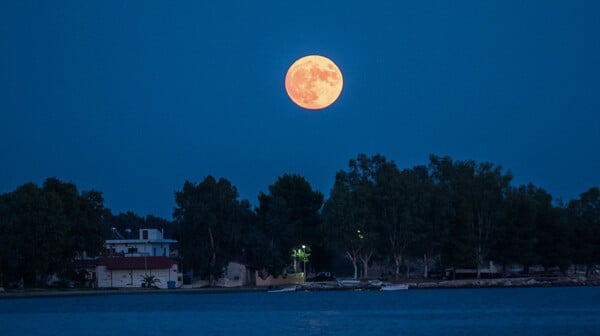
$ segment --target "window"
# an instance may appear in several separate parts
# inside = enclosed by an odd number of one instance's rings
[[[142,230],[142,238],[143,240],[147,240],[148,238],[148,230]]]

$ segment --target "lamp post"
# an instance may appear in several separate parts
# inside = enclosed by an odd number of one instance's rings
[[[306,282],[306,253],[305,248],[306,250],[306,245],[302,245],[303,253],[302,252],[303,260],[303,271],[304,279]]]

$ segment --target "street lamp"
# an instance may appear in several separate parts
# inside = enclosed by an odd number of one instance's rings
[[[306,245],[302,245],[303,253],[303,271],[305,282],[306,280],[306,262],[307,256],[306,258],[306,253],[305,248],[306,250]]]

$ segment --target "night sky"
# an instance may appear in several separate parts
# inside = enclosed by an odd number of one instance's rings
[[[27,182],[42,183],[48,176],[75,183],[81,190],[102,190],[106,205],[115,213],[128,210],[170,218],[174,207],[174,192],[180,190],[185,180],[200,182],[208,174],[229,179],[238,189],[241,197],[256,203],[256,197],[284,173],[298,173],[327,196],[337,170],[346,169],[348,160],[360,153],[382,154],[402,168],[428,164],[429,154],[448,155],[457,160],[487,161],[501,165],[515,176],[514,185],[531,182],[568,201],[600,182],[600,2],[596,1],[252,1],[0,1],[0,193],[9,192]],[[283,86],[287,69],[298,57],[316,53],[334,60],[344,75],[344,89],[338,101],[327,109],[314,111],[299,108],[290,101]]]

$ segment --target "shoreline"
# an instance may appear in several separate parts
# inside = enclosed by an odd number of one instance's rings
[[[163,289],[131,288],[80,289],[46,289],[42,288],[5,290],[0,292],[0,299],[25,298],[94,296],[115,295],[176,294],[213,294],[259,292],[268,292],[268,287],[249,286],[245,287],[210,287]],[[415,279],[411,281],[398,281],[393,284],[407,284],[410,290],[443,289],[468,289],[491,288],[532,288],[555,287],[577,287],[600,286],[600,278],[589,279],[581,277],[532,278],[507,278],[485,279],[443,280]],[[298,285],[297,291],[332,291],[379,290],[380,286],[373,286],[366,282],[356,286],[331,286],[338,284],[334,282],[316,282]]]
[[[209,294],[232,293],[255,292],[262,292],[268,289],[260,287],[202,287],[199,288],[156,289],[138,288],[125,288],[81,289],[43,289],[45,288],[6,290],[0,293],[0,300],[11,298],[29,298],[52,297],[88,296],[123,295],[170,294]]]
[[[562,276],[560,277],[513,277],[503,278],[481,279],[447,280],[431,281],[432,280],[420,279],[423,281],[406,281],[410,289],[452,289],[481,288],[517,288],[530,287],[534,288],[545,287],[573,287],[600,286],[600,278],[572,277]]]

